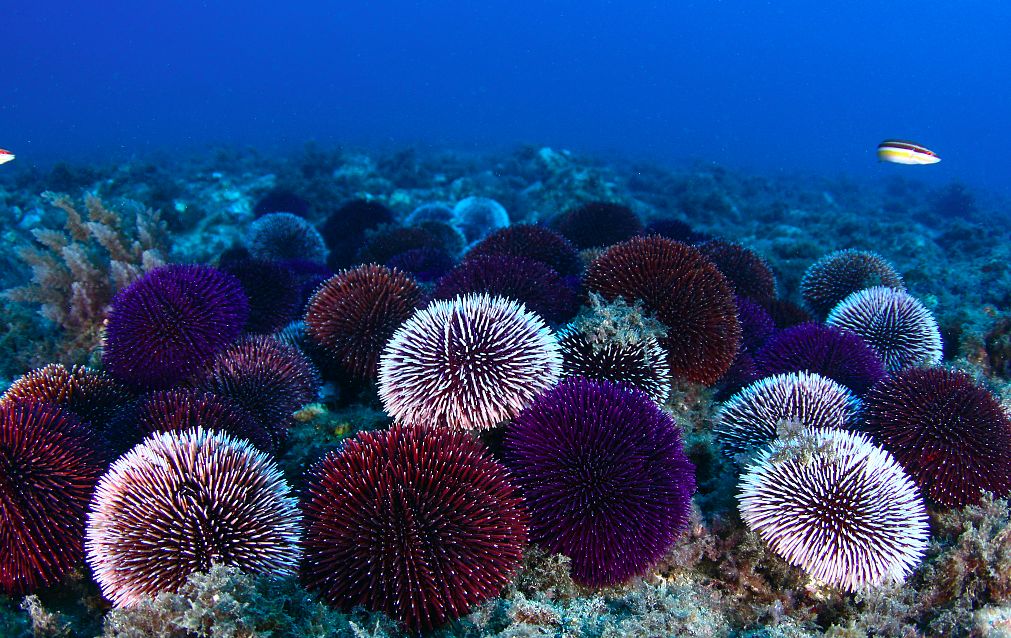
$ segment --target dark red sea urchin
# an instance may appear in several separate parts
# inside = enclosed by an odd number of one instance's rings
[[[619,584],[646,571],[667,552],[688,521],[695,484],[694,467],[684,453],[680,431],[674,420],[642,392],[611,382],[572,378],[541,395],[507,428],[505,440],[506,457],[531,512],[531,541],[571,558],[572,577],[579,583],[593,587]]]
[[[397,270],[371,264],[340,272],[326,281],[313,296],[308,305],[305,318],[306,330],[309,339],[316,344],[346,373],[361,379],[375,379],[378,373],[378,362],[384,347],[397,329],[413,314],[422,297],[421,291],[413,278]]]
[[[562,323],[572,318],[578,310],[578,301],[575,293],[553,269],[541,262],[526,258],[503,255],[489,255],[469,257],[439,280],[433,293],[434,299],[449,299],[468,293],[485,293],[509,298],[520,302],[552,324]]]
[[[759,304],[766,304],[777,298],[777,288],[775,278],[769,265],[755,252],[739,244],[720,240],[710,240],[697,245],[698,249],[725,275],[737,295],[750,299]]]
[[[270,431],[263,427],[250,415],[226,398],[188,388],[180,388],[166,391],[156,391],[143,396],[132,405],[121,410],[105,437],[116,452],[122,454],[152,434],[162,432],[180,432],[200,426],[205,429],[225,432],[237,438],[245,439],[259,449],[269,452],[273,451],[274,441]]]
[[[466,255],[467,258],[491,255],[503,255],[531,259],[545,264],[564,277],[578,274],[581,269],[578,253],[574,245],[558,232],[539,226],[528,224],[515,224],[494,232],[470,248]]]
[[[412,316],[393,336],[383,353],[380,364],[379,393],[386,411],[399,422],[442,425],[465,429],[486,429],[515,416],[539,393],[554,384],[560,372],[561,360],[557,341],[542,319],[516,302],[500,297],[472,294],[449,301],[435,301]]]
[[[227,399],[254,418],[260,426],[270,432],[274,448],[284,439],[293,419],[293,413],[316,399],[321,382],[317,370],[299,349],[283,344],[269,336],[254,336],[242,339],[219,354],[204,372],[193,380],[193,387]]]
[[[995,396],[965,373],[941,369],[914,369],[899,372],[876,385],[866,397],[864,428],[875,440],[892,454],[931,499],[946,506],[955,507],[978,503],[984,490],[1002,498],[1011,492],[1011,420]]]
[[[695,248],[675,241],[654,236],[634,238],[610,248],[591,263],[585,278],[586,289],[602,294],[608,301],[620,296],[630,303],[637,299],[644,301],[646,309],[668,328],[667,336],[660,343],[668,352],[673,377],[705,384],[713,384],[727,371],[734,360],[741,340],[741,328],[737,318],[737,308],[729,285],[724,275]]]
[[[0,590],[8,594],[26,593],[57,582],[82,559],[85,512],[103,465],[88,431],[67,413],[54,406],[29,399],[0,404]]]
[[[221,433],[199,429],[155,434],[116,461],[97,486],[88,518],[86,537],[87,558],[104,596],[120,607],[129,607],[160,592],[175,592],[192,573],[208,570],[214,563],[235,566],[247,572],[286,575],[293,573],[299,558],[298,508],[280,471],[267,455],[243,441]]]
[[[61,364],[50,364],[29,372],[17,379],[0,399],[0,403],[24,401],[35,401],[49,403],[70,412],[83,424],[89,426],[93,432],[102,432],[119,409],[133,398],[126,387],[106,373],[83,366],[67,367]]]
[[[248,314],[248,302],[239,282],[232,276],[210,267],[191,265],[169,265],[152,270],[115,296],[107,320],[103,362],[111,374],[129,384],[148,389],[164,389],[179,383],[208,362],[241,333]]]
[[[360,605],[370,610],[380,611],[405,624],[411,631],[428,630],[466,613],[473,606],[497,595],[510,579],[519,562],[527,538],[527,516],[506,472],[472,435],[447,429],[396,426],[386,431],[364,432],[312,468],[304,502],[305,538],[304,581],[332,604],[347,610]]]

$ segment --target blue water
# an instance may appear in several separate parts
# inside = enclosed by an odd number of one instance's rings
[[[310,0],[294,3],[258,1],[81,3],[66,1],[4,3],[0,10],[5,44],[0,63],[0,145],[17,153],[19,162],[43,164],[66,159],[81,161],[138,156],[153,150],[186,150],[224,142],[281,150],[298,148],[305,140],[390,147],[405,144],[481,149],[536,143],[588,152],[669,161],[700,159],[751,170],[812,172],[867,177],[900,172],[940,184],[956,179],[1004,193],[1011,192],[1007,157],[1011,142],[1011,3],[855,0],[835,8],[806,0],[702,2],[353,2]],[[910,138],[935,149],[945,161],[935,167],[879,166],[873,153],[877,142],[886,137]]]

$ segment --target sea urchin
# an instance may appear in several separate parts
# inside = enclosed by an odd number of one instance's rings
[[[362,432],[339,451],[326,456],[311,472],[304,505],[306,527],[304,581],[332,604],[348,610],[358,605],[390,615],[413,631],[430,629],[466,613],[472,606],[498,594],[519,563],[526,540],[527,514],[505,471],[468,432],[397,425],[386,431]]]

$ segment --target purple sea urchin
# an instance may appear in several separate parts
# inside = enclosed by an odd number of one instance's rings
[[[888,261],[876,253],[849,249],[832,252],[824,256],[809,267],[803,276],[800,286],[801,297],[809,309],[819,318],[823,318],[840,302],[851,294],[864,289],[879,286],[900,290],[905,290],[901,276]]]
[[[467,433],[448,429],[395,426],[388,430],[360,433],[339,451],[326,456],[310,473],[304,506],[306,528],[303,579],[309,587],[319,590],[327,601],[346,610],[361,605],[372,611],[382,611],[414,631],[431,629],[466,613],[473,606],[499,594],[518,565],[526,541],[528,517],[505,469],[493,460],[481,444]]]
[[[578,253],[574,245],[562,235],[550,229],[529,224],[517,224],[494,232],[473,246],[467,253],[466,258],[494,255],[501,255],[531,259],[545,264],[562,276],[577,275],[581,269],[581,265]]]
[[[877,382],[885,376],[884,365],[877,353],[857,335],[832,326],[806,323],[778,332],[754,357],[761,377],[790,372],[807,371],[817,373],[834,380],[848,388],[856,394],[862,396]]]
[[[246,259],[236,259],[222,264],[220,268],[238,279],[249,302],[249,315],[245,328],[246,332],[257,334],[266,334],[279,329],[296,319],[300,312],[303,300],[300,279],[288,268],[275,262]]]
[[[275,447],[285,436],[292,422],[292,414],[305,405],[315,400],[321,383],[318,372],[306,356],[298,349],[281,343],[270,336],[254,336],[242,339],[219,354],[202,374],[193,380],[193,387],[227,399],[253,417],[261,427],[270,432]]]
[[[120,607],[132,607],[146,597],[177,590],[193,572],[207,571],[213,563],[235,566],[247,572],[285,575],[293,573],[299,558],[299,520],[297,504],[276,465],[262,452],[223,433],[199,429],[155,434],[116,461],[97,486],[88,519],[86,538],[87,559],[104,596]]]
[[[610,301],[620,296],[630,303],[638,299],[644,302],[646,309],[668,328],[667,334],[660,342],[667,351],[673,376],[698,383],[713,384],[725,373],[734,360],[740,344],[741,330],[737,317],[737,310],[727,279],[698,250],[684,244],[659,237],[636,237],[609,249],[592,262],[586,273],[585,284],[589,291],[599,293]]]
[[[421,282],[432,282],[443,276],[453,268],[455,262],[445,250],[437,248],[415,248],[395,255],[386,260],[384,265],[392,270],[398,270],[402,272],[409,273]]]
[[[310,301],[306,311],[305,322],[308,337],[348,374],[358,378],[373,379],[377,377],[379,358],[385,346],[396,330],[413,314],[422,297],[421,291],[413,279],[402,272],[371,264],[344,271],[327,280],[317,291]]]
[[[626,341],[622,342],[611,340],[601,343],[595,343],[583,332],[570,327],[559,331],[558,340],[562,356],[562,378],[579,377],[622,383],[643,391],[661,406],[667,401],[671,387],[671,377],[666,353],[655,338],[649,337],[640,341]]]
[[[606,247],[631,238],[641,233],[643,229],[641,219],[630,207],[621,204],[606,202],[590,202],[567,211],[554,220],[554,228],[562,235],[568,239],[579,249]]]
[[[33,401],[51,404],[71,413],[83,424],[89,426],[92,431],[101,432],[120,408],[132,399],[131,393],[119,382],[106,373],[83,366],[66,367],[61,364],[51,364],[31,371],[14,381],[0,400],[0,404],[25,401]]]
[[[118,454],[122,454],[152,434],[163,432],[181,432],[197,427],[226,433],[234,437],[247,440],[257,448],[266,451],[272,451],[274,442],[270,431],[263,427],[251,416],[226,398],[188,388],[180,388],[166,391],[155,391],[140,398],[135,404],[123,409],[114,421],[106,437]]]
[[[662,410],[643,392],[608,382],[578,378],[566,380],[540,396],[516,418],[506,431],[505,452],[531,512],[531,540],[571,558],[573,579],[588,586],[617,585],[646,571],[667,552],[688,521],[695,484],[694,467],[684,454],[680,432],[673,418]]]
[[[514,302],[503,298],[471,294],[448,301],[436,301],[413,315],[393,336],[381,356],[379,378],[379,395],[387,412],[400,422],[447,425],[454,428],[485,429],[514,416],[540,392],[554,384],[560,372],[561,358],[556,340],[541,318]]]
[[[720,240],[710,240],[697,245],[698,249],[726,276],[736,294],[762,304],[769,303],[777,297],[777,288],[775,278],[769,265],[755,252],[739,244]]]
[[[232,276],[210,267],[190,265],[169,265],[152,270],[116,295],[107,319],[103,363],[113,376],[132,385],[150,389],[163,389],[178,383],[204,365],[241,333],[248,314],[248,302],[239,282]]]
[[[716,415],[714,430],[728,455],[734,458],[751,454],[775,439],[781,425],[799,425],[813,429],[845,429],[856,425],[859,401],[849,390],[833,380],[808,372],[792,372],[762,379],[746,387],[721,405]]]
[[[551,323],[556,324],[569,320],[575,315],[578,309],[576,294],[553,269],[543,263],[525,258],[502,255],[486,255],[488,256],[469,257],[439,280],[433,293],[433,299],[449,299],[469,293],[482,293],[509,298],[521,302],[530,310],[538,314]]]
[[[924,503],[914,484],[889,454],[871,443],[864,435],[838,430],[804,431],[791,440],[778,441],[750,466],[740,481],[739,508],[745,523],[762,537],[777,554],[817,579],[849,592],[903,581],[917,565],[926,551],[929,531]]]
[[[747,298],[738,295],[734,297],[742,333],[741,350],[755,353],[766,343],[776,330],[775,324],[771,316],[762,306]]]
[[[957,507],[978,503],[986,491],[1003,498],[1011,492],[1011,420],[995,396],[965,373],[941,369],[914,369],[899,372],[877,384],[867,396],[864,428],[875,440],[893,455],[931,499],[946,506]]]
[[[829,314],[826,323],[858,335],[881,357],[888,372],[895,372],[902,369],[920,365],[935,365],[940,362],[943,354],[940,330],[931,312],[919,301],[903,291],[885,287],[874,287],[854,293],[838,304]]]
[[[327,255],[327,248],[322,236],[307,220],[290,213],[281,212],[265,214],[251,224],[247,242],[250,253],[254,258],[265,261],[306,260],[318,263],[325,263]]]
[[[101,471],[102,463],[89,432],[68,413],[52,405],[28,398],[0,404],[0,548],[0,590],[9,594],[29,592],[57,582],[83,558],[83,538],[86,507]]]

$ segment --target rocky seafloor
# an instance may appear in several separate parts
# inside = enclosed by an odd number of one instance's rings
[[[640,219],[642,235],[676,220],[686,241],[723,240],[741,245],[764,259],[775,276],[775,297],[802,306],[801,277],[820,257],[840,249],[874,251],[895,266],[907,290],[934,316],[944,343],[942,368],[963,371],[1005,404],[1011,397],[1011,245],[1007,223],[1011,204],[960,184],[928,185],[900,174],[874,183],[798,175],[755,176],[702,163],[679,168],[579,156],[546,148],[526,147],[494,155],[405,151],[382,153],[311,147],[286,158],[233,148],[191,157],[168,156],[108,165],[60,165],[43,171],[7,165],[0,172],[0,272],[4,321],[0,349],[0,388],[49,363],[103,367],[103,335],[109,307],[118,292],[161,264],[220,264],[245,257],[251,226],[267,212],[293,212],[320,228],[349,201],[365,200],[385,206],[391,218],[361,234],[357,254],[329,260],[331,271],[425,247],[412,236],[397,233],[421,205],[442,204],[446,212],[468,197],[491,198],[503,207],[510,225],[533,224],[556,227],[560,215],[590,202],[624,205]],[[685,451],[696,469],[697,490],[683,531],[664,557],[645,573],[620,584],[594,587],[573,582],[568,558],[531,545],[502,594],[426,634],[447,636],[1011,636],[1011,510],[1000,494],[957,507],[928,503],[930,538],[925,556],[904,583],[847,592],[822,582],[784,560],[741,521],[735,499],[739,469],[723,454],[713,432],[713,413],[734,389],[675,378],[663,407],[681,427]],[[84,560],[56,583],[0,598],[0,636],[395,636],[405,631],[386,616],[359,608],[346,613],[327,606],[295,576],[275,578],[221,566],[191,576],[182,587],[123,610],[104,599]],[[361,431],[379,431],[391,424],[374,384],[325,371],[318,395],[299,410],[275,456],[286,479],[299,492],[305,468]],[[487,227],[458,227],[460,243],[451,260],[502,223],[489,221]],[[570,282],[586,313],[601,312],[574,276]],[[600,255],[600,247],[581,250],[582,266]],[[439,283],[434,276],[420,287],[426,298]],[[500,444],[493,433],[482,435],[492,450]]]

